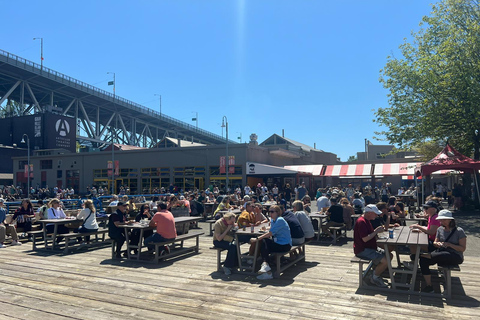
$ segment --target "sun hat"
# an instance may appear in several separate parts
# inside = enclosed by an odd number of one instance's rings
[[[437,217],[436,220],[443,220],[447,219],[450,220],[454,219],[451,211],[444,209],[439,212]]]
[[[377,206],[373,204],[370,204],[365,207],[365,213],[369,212],[373,212],[377,214],[377,215],[381,215],[382,213],[377,207]]]

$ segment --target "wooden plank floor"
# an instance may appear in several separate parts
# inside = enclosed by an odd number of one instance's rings
[[[276,280],[260,281],[253,276],[234,274],[229,277],[216,271],[216,251],[210,249],[213,237],[203,236],[200,242],[200,254],[192,254],[155,265],[151,264],[111,260],[109,247],[65,255],[31,251],[31,243],[0,250],[0,319],[159,319],[354,319],[358,318],[423,319],[455,318],[460,319],[478,319],[480,294],[480,257],[467,257],[460,273],[453,273],[453,300],[447,301],[439,297],[374,292],[370,290],[357,290],[358,276],[358,266],[349,263],[353,253],[351,240],[339,246],[335,246],[319,243],[308,244],[306,248],[307,261],[290,270]]]

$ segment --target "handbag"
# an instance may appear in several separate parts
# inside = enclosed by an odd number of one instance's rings
[[[448,241],[455,232],[457,228],[456,227],[452,229],[452,231],[447,238],[446,238],[444,242],[448,242]],[[437,248],[435,251],[439,252],[446,251],[450,251],[449,249],[451,248],[439,247],[441,248]]]

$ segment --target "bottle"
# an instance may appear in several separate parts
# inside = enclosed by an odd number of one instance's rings
[[[254,226],[252,223],[251,228],[251,233],[254,233]]]

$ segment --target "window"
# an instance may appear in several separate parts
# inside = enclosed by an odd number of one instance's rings
[[[63,174],[62,170],[57,170],[57,179],[62,178],[62,172]]]
[[[386,154],[382,153],[377,153],[376,156],[377,159],[384,159],[386,158]]]
[[[40,160],[40,169],[43,170],[48,169],[52,169],[53,167],[53,161],[51,160]]]

